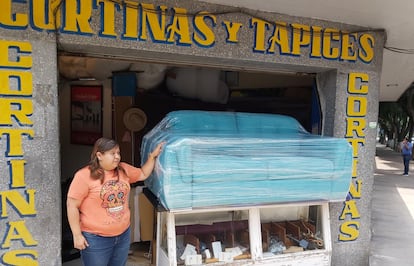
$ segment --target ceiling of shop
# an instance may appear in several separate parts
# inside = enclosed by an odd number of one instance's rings
[[[302,17],[307,17],[356,25],[363,26],[375,29],[385,29],[387,36],[384,53],[383,65],[380,88],[380,101],[396,101],[407,88],[411,85],[414,79],[414,2],[406,0],[396,0],[392,1],[386,0],[350,0],[346,1],[340,0],[332,0],[328,1],[322,0],[253,0],[200,0],[200,1],[239,7],[243,7],[255,10],[267,11]]]

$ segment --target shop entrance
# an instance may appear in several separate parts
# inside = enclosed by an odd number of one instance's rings
[[[233,111],[241,112],[281,114],[292,116],[297,119],[307,131],[317,134],[321,133],[321,112],[314,74],[308,73],[284,72],[272,73],[264,71],[242,70],[242,66],[235,66],[231,69],[225,69],[179,64],[168,64],[107,58],[67,55],[60,55],[59,60],[60,84],[59,82],[61,148],[62,206],[62,230],[63,248],[62,253],[63,261],[70,261],[79,257],[78,253],[72,249],[72,239],[65,212],[65,203],[67,188],[75,171],[88,162],[91,146],[83,143],[73,143],[72,110],[74,103],[70,93],[74,87],[101,87],[102,122],[100,135],[114,138],[120,143],[123,160],[137,165],[141,163],[140,152],[140,144],[144,135],[158,123],[168,112],[180,110]],[[136,233],[132,243],[141,242],[140,235]],[[128,119],[128,113],[138,114],[138,119]],[[139,232],[139,223],[133,221],[133,225]],[[138,188],[144,184],[136,184]]]

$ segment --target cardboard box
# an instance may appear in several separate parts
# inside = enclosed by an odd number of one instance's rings
[[[154,228],[155,214],[153,205],[151,203],[143,193],[140,193],[138,198],[139,204],[138,203],[139,208],[140,226],[140,231],[141,241],[150,241],[154,240]]]

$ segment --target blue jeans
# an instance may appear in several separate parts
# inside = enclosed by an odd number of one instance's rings
[[[408,174],[409,170],[409,166],[410,162],[412,156],[410,155],[403,155],[404,169],[404,174]]]
[[[125,232],[118,236],[112,237],[105,237],[85,232],[82,232],[87,241],[89,245],[85,250],[81,250],[81,259],[84,266],[125,266],[128,258],[128,254],[130,247],[130,227]]]

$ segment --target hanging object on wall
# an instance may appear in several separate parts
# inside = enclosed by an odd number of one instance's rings
[[[137,85],[136,72],[126,71],[128,72],[113,72],[112,81],[112,95],[115,96],[135,96],[136,94]]]
[[[131,132],[127,130],[128,131],[125,131],[122,137],[122,142],[127,142],[131,143],[132,141],[132,139]]]
[[[142,130],[145,126],[147,121],[147,117],[145,113],[142,109],[134,107],[133,107],[126,110],[123,116],[123,121],[126,128],[133,132],[136,132]]]
[[[102,137],[102,126],[103,116],[102,112],[103,88],[102,86],[94,86],[72,85],[70,98],[71,110],[70,116],[71,122],[71,144],[93,145],[96,140]]]

